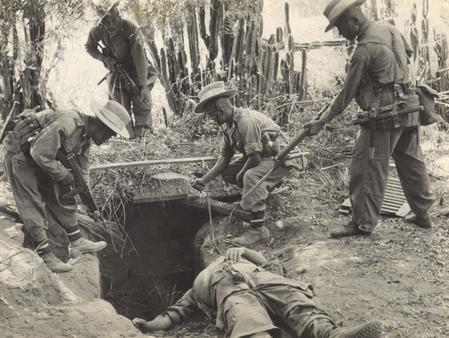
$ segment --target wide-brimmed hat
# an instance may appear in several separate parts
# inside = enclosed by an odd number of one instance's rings
[[[133,128],[132,121],[127,110],[121,104],[117,102],[112,100],[108,100],[104,105],[95,100],[91,101],[91,102],[91,108],[97,118],[104,124],[114,132],[128,139],[133,137]]]
[[[100,2],[96,1],[99,3],[94,3],[94,7],[99,18],[97,24],[100,24],[103,20],[110,12],[111,10],[119,4],[120,0],[112,0],[114,1],[108,0],[98,0],[102,2]]]
[[[223,97],[231,97],[237,94],[237,89],[226,89],[223,81],[217,81],[209,84],[202,88],[198,96],[200,100],[195,109],[195,113],[202,113],[206,104],[211,100],[216,98]]]
[[[326,7],[323,13],[329,20],[329,24],[324,31],[326,32],[333,28],[336,22],[341,15],[348,9],[353,6],[357,5],[361,5],[367,0],[332,0]]]

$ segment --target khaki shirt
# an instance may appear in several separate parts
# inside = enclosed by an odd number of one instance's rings
[[[225,124],[223,128],[224,138],[224,145],[222,155],[227,158],[231,158],[237,150],[246,156],[252,155],[257,152],[261,153],[263,149],[262,140],[262,132],[269,130],[280,131],[281,129],[272,119],[261,113],[253,110],[242,108],[235,108],[232,125]]]
[[[93,57],[99,60],[104,56],[109,56],[115,58],[124,68],[138,86],[143,86],[148,84],[148,80],[152,75],[156,74],[154,67],[148,61],[145,50],[142,36],[137,27],[132,23],[124,19],[120,19],[116,31],[111,32],[106,29],[102,25],[98,25],[92,28],[89,34],[87,42],[85,46],[88,53]]]
[[[402,34],[392,25],[374,22],[368,20],[362,27],[358,39],[358,43],[351,60],[349,69],[343,87],[336,97],[331,107],[332,112],[340,114],[354,98],[363,110],[369,110],[375,99],[376,101],[375,91],[381,88],[388,88],[381,94],[380,101],[381,106],[391,104],[394,100],[392,85],[394,83],[405,83],[409,81],[408,68],[407,69],[408,58],[412,53],[412,51]]]
[[[288,286],[292,286],[312,299],[313,295],[310,285],[286,278],[270,272],[246,260],[234,263],[227,261],[222,257],[210,265],[199,274],[196,278],[191,289],[186,292],[173,306],[169,307],[166,313],[169,317],[171,312],[176,312],[184,319],[188,318],[196,309],[200,309],[204,313],[210,318],[215,314],[216,326],[222,330],[225,324],[223,306],[227,298],[233,294],[251,289],[255,291],[262,290],[266,287],[278,285],[279,287]],[[238,273],[246,277],[245,279],[252,282],[236,282],[232,277],[232,273]]]
[[[87,176],[89,165],[88,159],[89,155],[91,142],[86,133],[86,127],[88,116],[74,110],[56,111],[48,109],[36,114],[36,118],[42,128],[42,130],[35,139],[31,141],[30,154],[34,161],[55,181],[61,181],[69,172],[57,158],[58,151],[63,144],[66,151],[75,153],[78,156],[79,164],[84,176]]]

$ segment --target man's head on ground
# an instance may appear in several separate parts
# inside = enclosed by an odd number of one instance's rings
[[[365,23],[367,19],[362,10],[361,6],[366,0],[332,0],[325,9],[323,14],[328,18],[329,24],[326,28],[326,32],[336,26],[340,35],[349,40],[354,40],[360,32],[361,26]]]
[[[132,121],[126,109],[116,101],[110,100],[103,105],[95,101],[91,101],[91,107],[96,117],[91,117],[87,125],[87,135],[93,140],[95,144],[100,145],[105,142],[111,137],[117,134],[128,139],[133,137],[133,132]]]
[[[200,91],[199,96],[200,100],[195,109],[195,113],[205,113],[220,125],[224,123],[232,121],[234,107],[231,102],[231,98],[236,95],[237,91],[236,89],[226,89],[223,81],[216,81],[206,86]]]

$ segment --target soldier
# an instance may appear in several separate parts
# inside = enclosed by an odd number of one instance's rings
[[[268,197],[270,191],[280,183],[282,179],[288,172],[290,167],[295,166],[294,162],[290,161],[273,171],[263,184],[250,194],[245,194],[273,167],[273,157],[279,149],[280,143],[277,139],[280,133],[280,127],[268,117],[259,112],[248,109],[235,107],[230,100],[237,92],[233,89],[227,90],[221,80],[205,86],[199,94],[200,101],[194,111],[200,113],[204,112],[223,127],[224,141],[224,146],[221,157],[207,174],[201,178],[194,180],[192,184],[194,188],[201,190],[206,184],[219,175],[221,175],[225,181],[242,187],[242,199],[240,205],[242,209],[251,213],[250,230],[242,236],[232,240],[237,245],[247,246],[262,240],[268,240],[270,236],[269,231],[265,226],[265,212],[266,206],[265,201]],[[232,158],[236,151],[240,152],[245,156],[231,163]]]
[[[353,150],[350,168],[350,195],[352,206],[352,220],[344,231],[332,233],[333,238],[358,235],[370,235],[376,227],[384,197],[389,167],[389,157],[393,157],[405,195],[414,214],[408,216],[406,220],[424,228],[430,228],[432,224],[429,212],[433,199],[430,189],[430,183],[419,144],[419,112],[415,112],[396,118],[392,117],[389,124],[375,123],[376,115],[387,114],[393,116],[398,103],[403,98],[411,97],[409,90],[408,60],[412,52],[401,33],[392,25],[369,21],[360,9],[365,0],[332,0],[325,9],[324,14],[329,21],[326,31],[336,26],[341,35],[349,40],[357,39],[358,43],[351,60],[350,67],[343,87],[328,109],[319,120],[310,122],[305,125],[310,131],[310,135],[318,134],[325,124],[341,113],[355,97],[362,110],[374,112],[374,119],[367,125],[363,126]]]
[[[91,29],[86,45],[87,52],[94,58],[102,62],[110,72],[107,76],[110,98],[122,104],[128,111],[133,113],[135,122],[134,133],[136,138],[144,136],[146,130],[152,130],[151,102],[151,90],[157,77],[155,69],[148,60],[144,47],[143,39],[139,30],[134,24],[122,18],[117,8],[118,2],[115,2],[111,5],[102,4],[95,7],[100,18],[97,25]]]
[[[151,332],[159,330],[167,330],[184,321],[198,308],[212,320],[214,314],[216,326],[220,329],[224,329],[230,338],[260,338],[281,337],[281,330],[275,325],[279,325],[295,337],[310,338],[380,338],[382,333],[382,326],[380,322],[374,321],[348,329],[337,327],[321,305],[314,298],[310,285],[272,273],[269,269],[279,270],[279,265],[268,261],[264,256],[255,251],[242,247],[228,249],[226,257],[221,257],[212,263],[197,276],[192,287],[172,306],[149,322],[139,318],[134,318],[133,323],[144,332]]]
[[[63,111],[48,109],[38,113],[27,111],[21,114],[20,119],[13,130],[8,133],[5,139],[6,151],[4,162],[6,171],[19,214],[30,237],[31,243],[47,265],[54,272],[64,272],[72,269],[72,264],[64,263],[53,254],[48,243],[46,231],[48,224],[62,226],[69,240],[69,252],[73,258],[84,253],[91,253],[96,252],[106,247],[105,241],[92,242],[81,235],[76,216],[76,199],[65,200],[61,198],[61,192],[68,191],[74,182],[74,177],[70,170],[60,162],[60,149],[76,154],[83,174],[87,177],[89,163],[88,158],[91,141],[98,145],[103,143],[116,133],[128,139],[132,130],[132,122],[125,108],[115,101],[110,100],[103,106],[97,104],[93,105],[95,116],[88,116],[74,110]]]

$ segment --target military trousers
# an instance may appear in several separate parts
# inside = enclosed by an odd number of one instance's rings
[[[352,220],[355,226],[366,232],[372,232],[376,227],[380,214],[382,204],[384,199],[386,184],[389,172],[389,160],[391,156],[394,160],[397,171],[404,193],[412,211],[419,217],[427,214],[434,200],[433,196],[430,191],[430,182],[419,143],[419,127],[401,127],[394,129],[376,129],[374,137],[375,145],[374,158],[370,159],[369,148],[369,128],[362,128],[353,149],[350,167],[350,196],[352,207]]]
[[[288,174],[289,169],[284,166],[280,166],[270,174],[268,178],[255,190],[249,195],[245,197],[242,197],[241,203],[242,209],[253,213],[263,212],[266,208],[266,204],[265,202],[268,197],[271,190],[281,182],[282,178]],[[243,179],[243,185],[242,196],[244,196],[273,166],[273,161],[272,157],[268,157],[262,159],[258,166],[248,169],[245,173]],[[242,169],[246,162],[246,158],[244,157],[229,164],[229,165],[222,174],[223,181],[233,184],[237,184],[236,179],[237,173]]]
[[[130,115],[133,114],[134,116],[134,124],[137,128],[139,126],[147,128],[152,128],[151,100],[149,104],[143,101],[138,93],[135,93],[123,80],[119,78],[116,74],[113,73],[108,75],[108,80],[109,94],[111,99],[123,105]]]
[[[238,338],[262,332],[269,332],[272,337],[282,337],[280,328],[290,333],[292,337],[305,338],[322,338],[326,336],[320,335],[317,326],[321,329],[331,330],[336,326],[322,305],[309,297],[302,291],[292,286],[286,285],[275,285],[258,286],[254,289],[236,293],[228,297],[223,305],[227,335],[231,338]]]
[[[68,236],[78,234],[79,230],[76,215],[76,205],[64,206],[60,203],[53,189],[54,183],[51,179],[34,161],[30,156],[21,151],[15,155],[11,152],[6,153],[4,159],[4,165],[19,214],[24,224],[25,229],[29,234],[33,243],[37,247],[43,245],[47,245],[47,236],[46,231],[49,225],[61,225]]]

